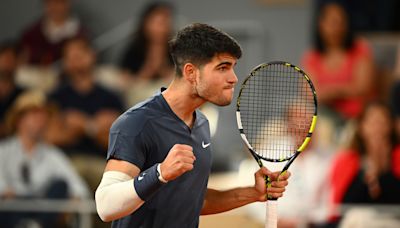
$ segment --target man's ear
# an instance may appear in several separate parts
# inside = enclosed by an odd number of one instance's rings
[[[187,63],[183,66],[182,70],[183,76],[186,80],[192,84],[196,82],[196,76],[198,68],[195,65],[191,63]]]

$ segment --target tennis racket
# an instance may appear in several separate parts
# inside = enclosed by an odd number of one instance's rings
[[[311,81],[304,71],[297,67],[287,62],[277,61],[263,64],[254,68],[242,84],[237,100],[237,111],[236,109],[237,122],[241,137],[260,167],[263,166],[262,160],[273,162],[282,162],[287,161],[282,170],[281,174],[287,171],[289,167],[296,158],[306,147],[310,140],[315,127],[317,116],[317,101],[315,89]],[[277,228],[277,200],[273,198],[268,197],[267,205],[266,228]],[[266,176],[266,181],[267,189],[271,184],[271,180]]]

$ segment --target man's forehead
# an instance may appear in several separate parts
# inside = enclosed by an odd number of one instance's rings
[[[228,62],[233,64],[231,65],[235,65],[237,61],[237,58],[236,58],[230,54],[226,53],[219,53],[221,54],[217,54],[213,57],[213,61],[215,61],[219,63],[222,62]]]

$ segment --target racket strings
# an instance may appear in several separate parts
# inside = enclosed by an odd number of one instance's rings
[[[285,160],[291,157],[302,144],[308,133],[315,110],[313,94],[308,82],[300,72],[291,67],[280,64],[273,64],[258,69],[252,73],[252,77],[247,80],[245,87],[243,87],[240,100],[240,108],[242,123],[246,136],[256,153],[267,159],[281,160]]]

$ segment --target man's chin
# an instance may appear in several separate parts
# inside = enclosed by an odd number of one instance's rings
[[[210,102],[218,106],[227,106],[231,104],[232,99],[227,100],[214,102]]]

